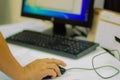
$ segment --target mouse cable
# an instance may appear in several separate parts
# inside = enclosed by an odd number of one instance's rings
[[[106,65],[105,67],[110,67],[116,70],[117,72],[110,76],[106,77],[105,77],[98,73],[94,65],[94,59],[99,56],[103,54],[106,54],[106,52],[102,52],[102,53],[97,55],[92,58],[92,65],[94,70],[101,78],[106,79],[111,78],[119,74],[120,72],[120,70],[115,67],[110,65]]]
[[[113,66],[109,65],[102,66],[98,67],[95,67],[94,63],[94,59],[99,56],[107,53],[105,52],[103,52],[99,54],[94,56],[92,59],[92,67],[94,68],[83,68],[77,67],[66,69],[66,71],[77,69],[86,70],[94,70],[98,76],[99,76],[104,79],[112,78],[113,77],[119,74],[120,72],[120,70]],[[99,72],[97,72],[98,69],[105,68],[105,67],[109,67],[116,70],[116,74],[115,72],[113,75],[106,77],[102,76]]]

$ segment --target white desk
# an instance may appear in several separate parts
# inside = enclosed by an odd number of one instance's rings
[[[68,58],[44,52],[32,49],[20,46],[11,44],[8,44],[11,51],[14,56],[20,64],[24,66],[25,65],[34,60],[38,58],[47,58],[45,57],[53,58],[57,58],[63,60],[66,64],[67,62],[67,66],[66,69],[73,67],[88,68],[92,68],[92,58],[96,55],[101,53],[104,52],[101,48],[98,47],[97,49],[89,54],[84,56],[79,59],[75,60]],[[4,25],[0,27],[0,30],[3,34],[5,38],[11,35],[12,34],[13,34],[24,29],[36,29],[41,31],[47,28],[45,27],[46,28],[42,28],[42,27],[44,24],[40,22],[40,23],[36,21],[27,21],[29,22],[24,22],[16,24],[8,25]],[[63,75],[62,76],[55,79],[56,80],[90,80],[88,79],[95,80],[106,80],[104,79],[103,79],[96,74],[94,70],[72,70],[68,71]],[[111,65],[114,66],[119,69],[120,67],[120,62],[109,54],[107,53],[105,54],[104,54],[96,58],[95,59],[95,67],[103,66],[107,65]],[[99,69],[99,72],[104,76],[109,76],[115,73],[116,71],[114,69],[110,68],[101,68],[103,69]],[[10,78],[5,75],[1,72],[0,75],[0,80],[11,80]],[[120,80],[120,73],[114,77],[107,79],[108,80]],[[37,25],[41,25],[41,27],[39,26]]]

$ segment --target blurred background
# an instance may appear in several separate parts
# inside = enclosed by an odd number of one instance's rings
[[[21,17],[21,10],[22,0],[0,0],[0,25],[5,24],[7,24],[19,22],[25,20],[30,18]],[[120,11],[120,7],[119,9],[120,5],[118,5],[120,2],[120,0],[95,0],[95,6],[94,4],[95,8],[104,8],[116,11]]]

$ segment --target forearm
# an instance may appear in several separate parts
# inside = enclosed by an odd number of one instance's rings
[[[43,59],[39,59],[32,62],[24,67],[21,66],[12,55],[3,37],[1,33],[0,34],[0,70],[4,72],[5,74],[9,76],[15,80],[38,80],[42,79],[47,76],[51,76],[53,78],[57,77],[55,76],[60,76],[61,74],[59,69],[58,66],[59,65],[65,66],[66,65],[63,61],[55,59],[48,59],[50,58]]]
[[[1,33],[0,34],[0,70],[2,71],[9,76],[14,79],[19,80],[17,79],[22,79],[23,80],[25,77],[24,69],[23,68],[15,59],[12,55],[3,37]]]

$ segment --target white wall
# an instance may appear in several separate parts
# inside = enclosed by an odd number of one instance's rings
[[[10,22],[10,19],[9,18],[11,14],[9,13],[10,11],[9,6],[10,8],[9,1],[7,0],[0,0],[0,24],[4,24]]]
[[[6,23],[13,23],[21,21],[28,19],[30,18],[25,18],[21,17],[21,12],[22,0],[0,0],[0,6],[2,6],[0,9],[0,13],[4,8],[4,12],[3,10],[2,12],[3,13],[1,13],[0,14],[1,15],[0,18],[2,16],[2,19],[5,19],[1,21],[4,21]],[[103,6],[104,0],[95,0],[95,7],[100,8],[104,7]],[[2,3],[4,4],[1,4]]]
[[[11,12],[10,10],[11,16],[11,21],[12,23],[17,22],[24,20],[26,20],[22,17],[21,16],[21,12],[22,4],[22,0],[11,0],[10,3],[10,8]]]
[[[21,10],[22,0],[0,0],[0,25],[3,24],[7,24],[19,22],[25,20],[26,20],[26,18],[22,18],[21,15]]]
[[[104,1],[106,0],[95,0],[95,4],[94,7],[97,8],[103,8],[104,6]]]

